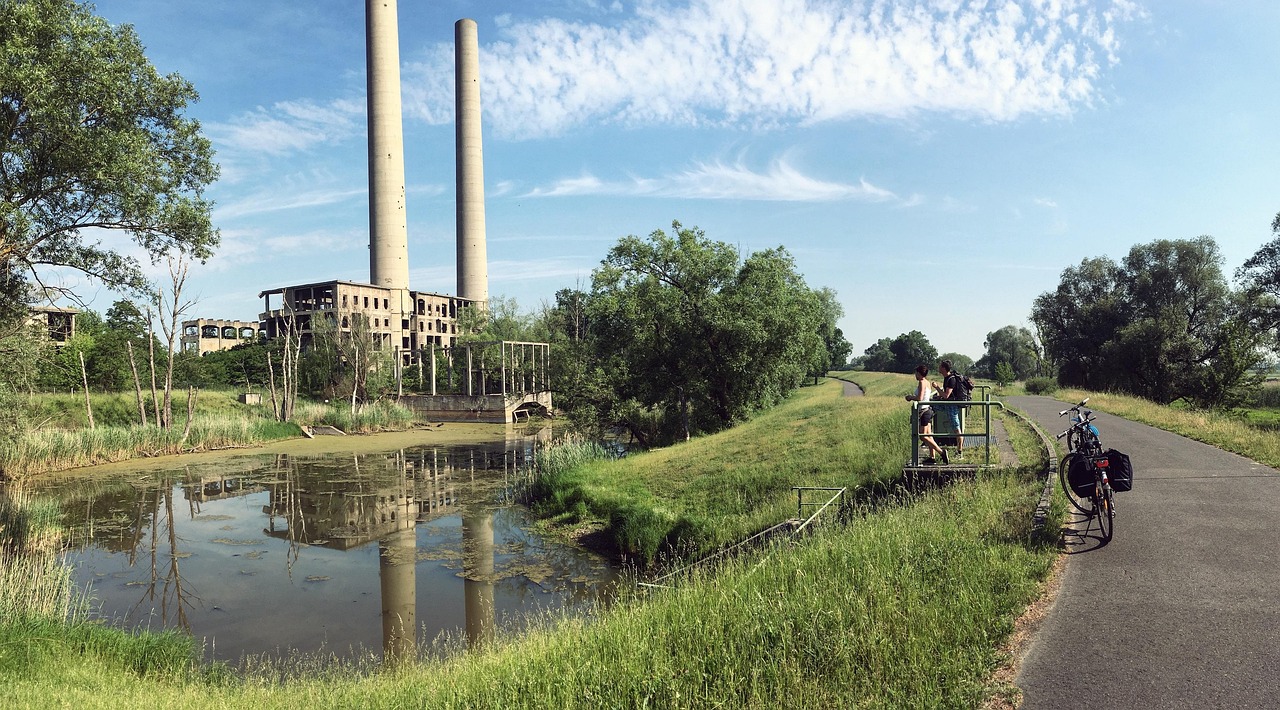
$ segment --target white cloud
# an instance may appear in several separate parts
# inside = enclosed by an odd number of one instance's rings
[[[611,26],[554,19],[501,22],[501,37],[481,46],[481,88],[487,128],[511,139],[560,134],[586,123],[773,126],[871,116],[900,117],[935,111],[996,122],[1031,115],[1062,115],[1093,101],[1102,65],[1118,62],[1116,26],[1142,13],[1129,0],[924,0],[849,4],[832,0],[691,0],[686,5],[647,0],[623,23]],[[406,115],[439,125],[453,121],[452,46],[437,45],[404,67]]]
[[[1049,198],[1038,197],[1033,199],[1033,203],[1038,206],[1044,207],[1050,209],[1058,208],[1058,204],[1053,199]]]
[[[215,208],[215,221],[271,212],[305,208],[312,208],[340,203],[359,198],[366,198],[368,192],[367,187],[310,187],[300,190],[286,184],[258,192],[249,196]]]
[[[227,151],[233,155],[265,156],[279,156],[309,150],[318,145],[336,143],[364,133],[365,104],[363,99],[337,99],[324,104],[307,101],[285,101],[274,104],[270,109],[259,107],[226,123],[209,123],[206,128],[220,154]]]
[[[894,193],[861,179],[856,183],[843,183],[820,180],[801,173],[784,160],[776,160],[766,172],[756,172],[742,164],[700,163],[691,169],[657,178],[634,177],[629,180],[606,182],[590,174],[559,181],[549,187],[537,188],[527,193],[526,197],[553,197],[587,195],[622,195],[634,197],[653,197],[699,199],[727,199],[769,201],[822,201],[855,200],[875,202],[894,201],[899,199]]]

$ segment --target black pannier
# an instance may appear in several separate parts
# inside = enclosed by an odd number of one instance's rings
[[[1093,495],[1094,478],[1083,454],[1077,453],[1068,454],[1067,463],[1067,482],[1076,498],[1089,498]]]
[[[1132,487],[1133,471],[1129,456],[1110,448],[1105,454],[1109,462],[1108,469],[1108,478],[1113,489],[1118,492],[1130,491]]]

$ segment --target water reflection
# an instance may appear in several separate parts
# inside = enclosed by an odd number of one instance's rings
[[[480,647],[531,610],[580,607],[606,593],[614,575],[607,564],[577,550],[548,542],[530,534],[526,512],[509,502],[514,479],[533,447],[527,440],[501,446],[430,446],[357,456],[247,456],[185,468],[166,476],[131,476],[108,483],[56,483],[34,493],[59,498],[70,521],[82,533],[82,544],[69,555],[79,579],[90,587],[105,616],[127,627],[182,628],[207,641],[210,657],[236,661],[242,654],[294,649],[350,653],[354,647],[381,648],[387,660],[405,657],[443,633],[460,633],[470,648]]]

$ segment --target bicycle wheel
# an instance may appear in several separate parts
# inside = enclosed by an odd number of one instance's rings
[[[1093,498],[1093,514],[1098,520],[1100,534],[1103,543],[1109,542],[1113,537],[1114,529],[1114,516],[1115,512],[1112,488],[1100,479],[1095,484]]]
[[[1059,466],[1059,473],[1060,485],[1071,506],[1082,513],[1088,514],[1092,512],[1092,507],[1086,507],[1085,499],[1075,493],[1070,483],[1068,474],[1071,464],[1075,461],[1082,460],[1083,456],[1077,452],[1071,452],[1061,459]]]

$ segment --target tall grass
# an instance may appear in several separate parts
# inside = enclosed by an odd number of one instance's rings
[[[371,433],[406,429],[414,423],[414,413],[409,409],[395,402],[380,400],[359,406],[356,412],[352,413],[349,401],[334,400],[329,402],[299,402],[295,410],[294,420],[303,425],[323,425],[332,426],[348,433]]]
[[[150,456],[203,451],[264,443],[274,440],[299,435],[298,427],[291,423],[282,423],[259,417],[246,417],[233,414],[199,415],[193,420],[190,435],[182,440],[183,424],[177,424],[174,429],[164,430],[157,426],[100,426],[94,429],[65,430],[57,429],[39,429],[26,432],[15,442],[0,448],[0,473],[13,481],[36,474]]]
[[[74,587],[70,571],[59,553],[66,534],[60,523],[61,514],[54,502],[31,502],[19,493],[0,498],[0,676],[14,680],[45,677],[48,668],[61,666],[69,657],[79,662],[92,657],[92,667],[110,671],[128,670],[142,677],[186,677],[195,671],[195,644],[190,637],[171,632],[156,634],[131,634],[106,627],[90,619],[89,599]]]

